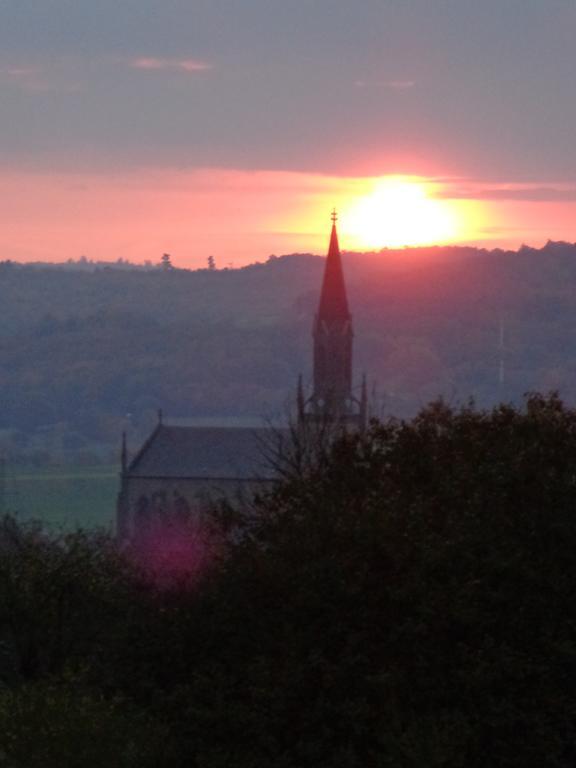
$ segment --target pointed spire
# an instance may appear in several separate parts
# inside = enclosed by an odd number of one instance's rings
[[[125,430],[122,433],[121,459],[121,469],[122,475],[125,475],[127,471],[128,462],[127,439],[127,435]]]
[[[335,208],[331,214],[332,222],[332,227],[329,248],[325,268],[318,312],[318,319],[324,322],[339,321],[344,322],[350,319],[347,297],[344,279],[336,225],[337,219],[337,214]]]

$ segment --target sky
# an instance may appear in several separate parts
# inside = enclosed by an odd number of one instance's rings
[[[570,0],[238,0],[0,0],[0,259],[60,261],[81,256],[105,260],[157,261],[167,251],[178,266],[201,267],[212,254],[218,266],[240,265],[281,253],[326,250],[332,206],[340,212],[341,243],[344,248],[372,248],[433,242],[461,242],[494,246],[542,245],[548,238],[576,241],[576,45],[576,2]]]

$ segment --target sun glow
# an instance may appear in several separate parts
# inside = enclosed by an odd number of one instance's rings
[[[433,188],[429,182],[411,177],[387,177],[376,181],[372,191],[342,212],[342,230],[353,247],[372,248],[418,246],[452,242],[460,236],[461,224],[455,208],[450,201],[432,197]]]

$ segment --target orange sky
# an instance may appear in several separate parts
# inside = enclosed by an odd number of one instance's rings
[[[454,242],[517,248],[523,242],[539,247],[548,239],[575,240],[576,178],[574,72],[576,68],[576,4],[568,0],[484,0],[480,2],[413,0],[318,0],[299,4],[252,0],[177,2],[97,0],[20,0],[2,4],[0,35],[0,260],[64,260],[85,255],[95,260],[157,261],[167,251],[180,266],[203,266],[211,254],[219,265],[242,264],[293,251],[325,252],[331,207],[338,207],[342,248],[357,249],[409,243]],[[391,174],[410,176],[408,188],[381,182]]]
[[[401,245],[406,230],[411,238],[406,244],[428,242],[422,221],[427,217],[434,221],[441,215],[451,220],[447,231],[430,225],[431,242],[458,242],[515,248],[524,242],[538,247],[548,239],[576,240],[576,203],[572,188],[550,184],[479,184],[460,179],[429,180],[412,178],[401,180],[409,192],[401,206],[388,211],[386,200],[402,198],[396,180],[349,178],[295,172],[210,170],[144,170],[107,173],[0,173],[0,259],[63,261],[83,255],[95,260],[158,261],[162,253],[170,252],[177,267],[203,267],[211,254],[219,267],[265,260],[269,255],[309,251],[319,253],[325,252],[330,211],[334,205],[340,212],[341,245],[345,249],[371,249],[386,239],[386,220],[404,223],[397,240],[387,242],[391,246]],[[388,188],[381,200],[374,192]]]

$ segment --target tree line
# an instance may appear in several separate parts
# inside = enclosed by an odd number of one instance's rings
[[[79,532],[58,536],[6,517],[1,530],[0,589],[0,764],[20,768],[56,766],[150,766],[363,768],[372,765],[406,768],[562,767],[575,765],[576,691],[576,413],[555,396],[533,394],[520,407],[502,404],[489,409],[434,402],[409,420],[373,421],[366,434],[348,434],[303,451],[299,441],[277,455],[283,480],[246,509],[214,508],[207,537],[215,543],[200,573],[194,566],[159,578],[144,562],[101,534]]]

